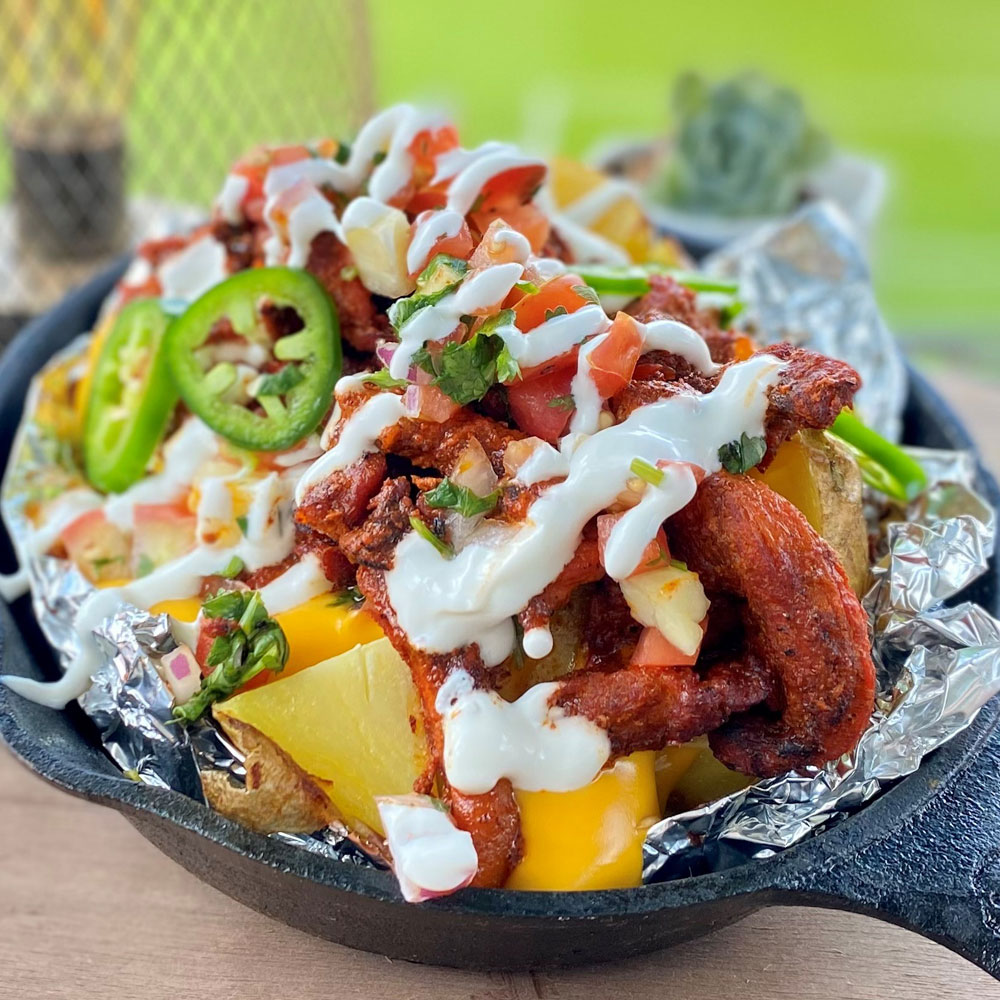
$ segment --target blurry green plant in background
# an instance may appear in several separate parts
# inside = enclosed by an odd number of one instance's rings
[[[775,84],[757,72],[746,72],[713,84],[697,73],[685,72],[675,81],[671,103],[675,132],[674,146],[663,185],[663,199],[677,207],[695,211],[707,211],[729,216],[766,216],[790,211],[799,200],[806,171],[830,156],[830,140],[809,122],[801,99],[792,89]]]
[[[931,0],[841,0],[834,4],[805,4],[795,0],[665,2],[654,0],[548,0],[517,12],[508,5],[437,0],[432,14],[403,0],[370,0],[377,91],[380,102],[429,97],[456,109],[465,143],[498,137],[524,138],[536,145],[581,154],[606,135],[664,134],[672,124],[667,109],[672,82],[681,71],[694,68],[714,79],[755,67],[799,91],[813,119],[837,145],[871,155],[888,166],[893,184],[872,255],[876,285],[888,319],[901,334],[955,358],[963,350],[1000,370],[1000,190],[995,167],[1000,161],[1000,2],[968,0],[944,8]]]
[[[369,0],[376,101],[431,100],[454,110],[466,145],[490,138],[512,138],[540,149],[582,155],[608,135],[663,135],[676,126],[667,103],[676,75],[692,67],[714,80],[753,67],[799,92],[811,117],[837,146],[864,152],[886,163],[894,183],[873,253],[876,282],[888,318],[899,332],[954,357],[962,351],[1000,367],[1000,281],[1000,189],[995,176],[1000,156],[1000,5],[992,0],[967,0],[944,9],[929,0],[843,0],[836,4],[803,4],[796,0],[665,2],[658,0],[545,0],[522,10],[508,5],[439,0],[431,9],[402,0]],[[205,205],[220,184],[227,161],[260,141],[335,133],[350,122],[349,104],[368,92],[368,39],[357,34],[362,5],[348,0],[144,0],[135,46],[135,81],[129,118],[129,190]],[[0,0],[0,34],[11,31],[19,13],[55,0]],[[89,12],[104,9],[108,18],[132,0],[64,0]],[[0,83],[9,87],[12,73],[35,73],[10,57],[0,60]],[[79,71],[91,75],[104,50],[97,45]],[[9,191],[9,163],[0,159],[0,192]]]

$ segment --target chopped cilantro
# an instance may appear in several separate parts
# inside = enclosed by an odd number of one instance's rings
[[[241,532],[244,536],[247,534],[248,526],[248,517],[242,514],[235,519],[238,526]]]
[[[220,571],[217,575],[229,579],[234,579],[242,573],[245,567],[242,559],[238,556],[234,555],[229,561],[224,569]]]
[[[356,586],[352,586],[336,594],[329,603],[329,607],[334,607],[350,605],[357,606],[363,603],[365,599],[364,596]]]
[[[282,396],[306,379],[299,365],[287,364],[275,373],[261,375],[256,380],[252,390],[254,397],[269,396]]]
[[[335,162],[342,165],[346,164],[350,158],[351,150],[351,146],[346,142],[340,141],[334,157]]]
[[[220,619],[239,621],[247,609],[251,592],[235,590],[229,591],[221,590],[215,595],[205,599],[202,605],[202,614],[207,618]]]
[[[567,315],[568,311],[562,304],[552,309],[545,309],[544,320],[547,321],[561,315]]]
[[[434,375],[433,384],[461,406],[481,399],[497,380],[497,359],[504,345],[499,339],[479,333],[463,343],[448,343],[436,358],[432,358],[424,347],[414,354],[414,362],[426,371]]]
[[[575,402],[572,393],[551,398],[546,405],[551,408],[567,412],[575,408]]]
[[[410,383],[405,379],[397,379],[391,376],[388,369],[382,369],[378,371],[365,374],[362,380],[364,384],[370,384],[382,389],[400,388],[405,387]]]
[[[428,507],[454,509],[464,516],[471,517],[492,511],[498,502],[500,491],[498,488],[485,496],[479,496],[470,489],[445,478],[438,486],[423,495]]]
[[[588,303],[600,305],[600,300],[595,290],[586,284],[572,286],[572,290],[582,298],[586,300]]]
[[[765,438],[761,436],[751,437],[744,432],[739,440],[735,440],[721,446],[718,453],[719,459],[723,467],[729,472],[735,474],[744,473],[758,464],[763,458],[767,447]]]
[[[458,287],[459,280],[429,294],[415,294],[405,298],[396,300],[389,308],[387,315],[393,328],[398,331],[409,321],[416,312],[439,301]]]
[[[510,352],[506,344],[504,344],[496,358],[496,362],[497,380],[502,383],[508,384],[520,378],[521,372],[519,364]]]

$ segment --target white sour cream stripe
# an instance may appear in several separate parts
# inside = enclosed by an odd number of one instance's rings
[[[301,504],[309,490],[322,482],[334,472],[348,467],[366,454],[375,450],[377,439],[382,432],[395,424],[406,415],[403,397],[392,393],[378,393],[367,400],[350,419],[340,424],[340,436],[336,445],[313,462],[299,480],[295,492],[296,503]]]
[[[168,257],[158,268],[158,275],[164,299],[191,302],[198,298],[205,292],[228,277],[227,253],[224,246],[211,235],[206,235]]]
[[[523,265],[515,262],[490,266],[472,274],[453,292],[414,313],[398,332],[400,342],[390,361],[389,372],[395,378],[406,378],[414,356],[424,344],[443,341],[455,331],[464,315],[478,313],[502,302],[523,274]]]
[[[380,204],[384,210],[409,183],[415,165],[409,149],[418,132],[435,131],[449,123],[440,113],[422,111],[405,104],[388,108],[370,120],[359,132],[345,164],[315,156],[270,168],[264,180],[265,205],[264,217],[273,232],[266,249],[269,264],[281,260],[283,241],[287,238],[289,249],[287,264],[303,267],[308,257],[309,243],[322,231],[332,231],[344,243],[344,233],[353,226],[366,225],[351,213],[358,201]],[[505,171],[523,167],[546,168],[544,161],[526,155],[510,144],[487,143],[473,150],[455,149],[438,155],[434,183],[450,179],[446,209],[432,214],[413,233],[407,256],[407,268],[414,273],[424,262],[436,239],[457,234],[487,182]],[[293,186],[304,183],[314,189],[288,213],[287,234],[283,234],[274,212],[281,196]],[[350,200],[339,220],[321,189],[327,188],[344,195],[357,197],[367,176],[367,194]],[[233,200],[237,193],[228,179],[217,201],[224,218],[234,213]],[[374,161],[378,153],[385,157],[376,165]]]
[[[553,484],[533,503],[523,524],[499,536],[475,533],[453,559],[446,559],[420,535],[410,532],[396,548],[394,568],[386,574],[388,596],[401,626],[417,648],[443,653],[478,641],[488,662],[497,663],[513,650],[511,619],[553,580],[574,554],[586,522],[610,506],[634,476],[629,466],[635,457],[653,464],[666,462],[689,463],[710,472],[720,469],[719,447],[745,434],[761,435],[767,404],[767,388],[775,382],[784,363],[769,355],[758,355],[726,369],[716,389],[707,394],[678,394],[637,409],[623,422],[582,438],[570,455],[567,479]],[[620,578],[632,571],[655,534],[651,521],[655,515],[656,527],[689,500],[682,473],[666,475],[663,487],[648,487],[665,494],[636,517],[619,521],[607,542],[617,554],[616,575]]]
[[[502,777],[510,779],[515,788],[530,791],[569,791],[589,784],[610,757],[611,747],[607,734],[590,720],[580,716],[567,716],[561,709],[549,707],[549,701],[560,685],[556,683],[537,683],[512,704],[495,692],[476,689],[469,673],[455,669],[438,691],[435,706],[441,717],[444,736],[444,765],[449,784],[463,793],[475,795],[489,792]]]
[[[430,214],[416,226],[407,253],[406,261],[408,272],[413,275],[427,263],[432,248],[437,241],[446,237],[454,237],[458,235],[464,223],[464,216],[457,212],[445,209]]]
[[[235,556],[251,571],[282,562],[293,550],[295,539],[292,494],[297,473],[290,469],[288,474],[272,473],[242,487],[249,493],[245,530],[234,544],[201,542],[191,551],[124,585],[95,590],[82,604],[75,619],[76,652],[61,679],[50,684],[19,677],[4,677],[2,682],[18,693],[48,707],[61,708],[85,692],[103,657],[92,632],[125,603],[146,609],[161,601],[197,596],[205,577],[220,572]],[[176,502],[197,482],[202,494],[198,509],[199,527],[208,527],[207,521],[232,520],[233,508],[226,482],[238,476],[208,476],[198,481],[199,471],[218,454],[219,439],[195,417],[189,417],[164,447],[164,469],[121,494],[104,498],[85,490],[73,491],[57,501],[45,526],[19,547],[20,558],[49,549],[62,529],[81,513],[100,508],[109,522],[126,531],[133,529],[135,505]],[[308,555],[265,587],[262,592],[270,614],[278,614],[329,588],[316,557]]]

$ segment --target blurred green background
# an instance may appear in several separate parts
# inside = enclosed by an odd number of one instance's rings
[[[804,4],[794,0],[655,2],[648,0],[584,0],[516,5],[440,1],[427,7],[402,0],[370,0],[377,95],[380,102],[425,98],[445,103],[457,112],[465,142],[506,136],[581,154],[607,134],[656,134],[667,127],[669,86],[678,72],[692,67],[717,76],[753,66],[800,89],[814,118],[844,147],[871,155],[889,168],[892,183],[872,255],[880,302],[893,326],[913,339],[913,347],[932,349],[955,360],[981,360],[1000,371],[1000,182],[1000,4],[993,0],[958,0],[947,5],[927,0],[840,0],[836,3]]]
[[[64,76],[82,50],[115,79],[137,77],[130,108],[130,190],[205,206],[221,182],[226,163],[259,142],[341,133],[355,108],[373,102],[428,101],[452,109],[467,145],[492,137],[522,141],[533,149],[582,155],[607,137],[664,135],[669,128],[669,92],[677,73],[694,68],[715,78],[754,67],[799,90],[814,120],[840,145],[882,161],[890,174],[890,190],[872,250],[875,281],[887,318],[913,348],[1000,375],[1000,183],[1000,1],[860,0],[805,4],[797,0],[545,0],[524,6],[449,0],[423,5],[403,0],[113,0],[0,0],[0,24],[24,26],[37,16],[47,32],[90,33],[54,50],[43,66],[26,58],[17,32],[0,33],[0,84],[38,97],[46,74]],[[141,9],[133,58],[120,65],[99,47]],[[0,201],[10,186],[9,158],[0,155]],[[364,58],[370,42],[374,66]]]

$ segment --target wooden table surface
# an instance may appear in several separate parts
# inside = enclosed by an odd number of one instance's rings
[[[49,787],[0,750],[0,997],[138,1000],[205,998],[255,1000],[331,998],[439,1000],[517,1000],[535,998],[704,998],[708,1000],[803,998],[969,998],[1000,997],[1000,985],[968,962],[915,935],[864,917],[814,909],[772,908],[691,944],[619,965],[529,975],[485,974],[411,965],[353,951],[307,936],[252,912],[205,885],[157,852],[118,813],[77,800]],[[935,379],[974,426],[994,428],[1000,408],[1000,389],[940,373]],[[981,440],[992,468],[1000,470],[1000,440]]]

